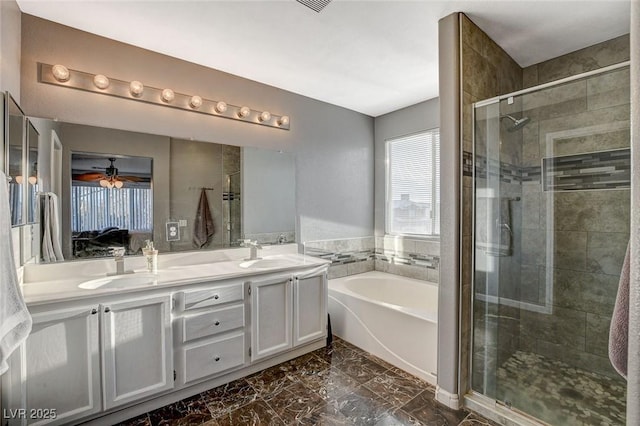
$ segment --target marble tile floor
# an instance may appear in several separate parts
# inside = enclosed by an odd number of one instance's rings
[[[210,390],[121,423],[128,426],[191,425],[223,426],[230,425],[361,425],[398,426],[402,425],[465,426],[496,425],[492,422],[465,410],[454,411],[434,401],[434,387],[336,337],[332,345],[262,371],[253,375]]]
[[[595,425],[625,425],[626,399],[626,382],[621,378],[617,380],[571,366],[561,361],[553,360],[534,353],[516,351],[497,371],[498,400],[507,400],[517,409],[533,415],[549,424],[561,426],[566,425],[578,426]]]

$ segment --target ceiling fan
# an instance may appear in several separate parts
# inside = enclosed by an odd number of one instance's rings
[[[108,158],[110,165],[104,169],[104,173],[94,172],[89,172],[73,175],[73,179],[77,181],[97,181],[101,187],[110,188],[122,188],[125,182],[141,182],[145,179],[137,176],[123,176],[118,174],[118,169],[114,164],[117,158]],[[94,166],[93,168],[100,170],[104,168]]]

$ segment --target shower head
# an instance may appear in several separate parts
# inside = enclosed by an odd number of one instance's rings
[[[511,115],[505,114],[500,117],[502,120],[502,118],[506,118],[510,119],[513,123],[513,125],[506,129],[510,132],[513,132],[522,128],[530,121],[529,117],[523,117],[519,119],[517,119]]]

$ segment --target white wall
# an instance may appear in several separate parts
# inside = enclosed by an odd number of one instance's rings
[[[238,146],[250,146],[277,149],[297,154],[297,220],[299,241],[365,236],[373,234],[373,118],[362,114],[221,72],[80,31],[28,15],[22,15],[22,105],[28,115],[50,118],[58,118],[62,121],[100,126]],[[224,100],[230,104],[247,105],[256,110],[269,110],[273,113],[290,115],[291,130],[287,131],[137,102],[38,83],[37,78],[37,62],[53,64],[61,63],[73,69],[97,73],[128,81],[135,79],[153,87],[170,87],[181,93],[197,93],[204,98]]]
[[[21,29],[21,13],[15,0],[2,0],[0,3],[0,91],[9,91],[19,104],[20,102],[20,73],[21,41],[20,37]]]

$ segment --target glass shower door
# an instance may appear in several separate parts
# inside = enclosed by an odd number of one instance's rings
[[[583,424],[624,424],[626,382],[611,368],[607,352],[609,327],[621,269],[629,237],[630,216],[629,69],[624,67],[489,102],[477,104],[475,108],[474,173],[475,203],[474,242],[474,324],[472,388],[508,407],[554,425]]]

